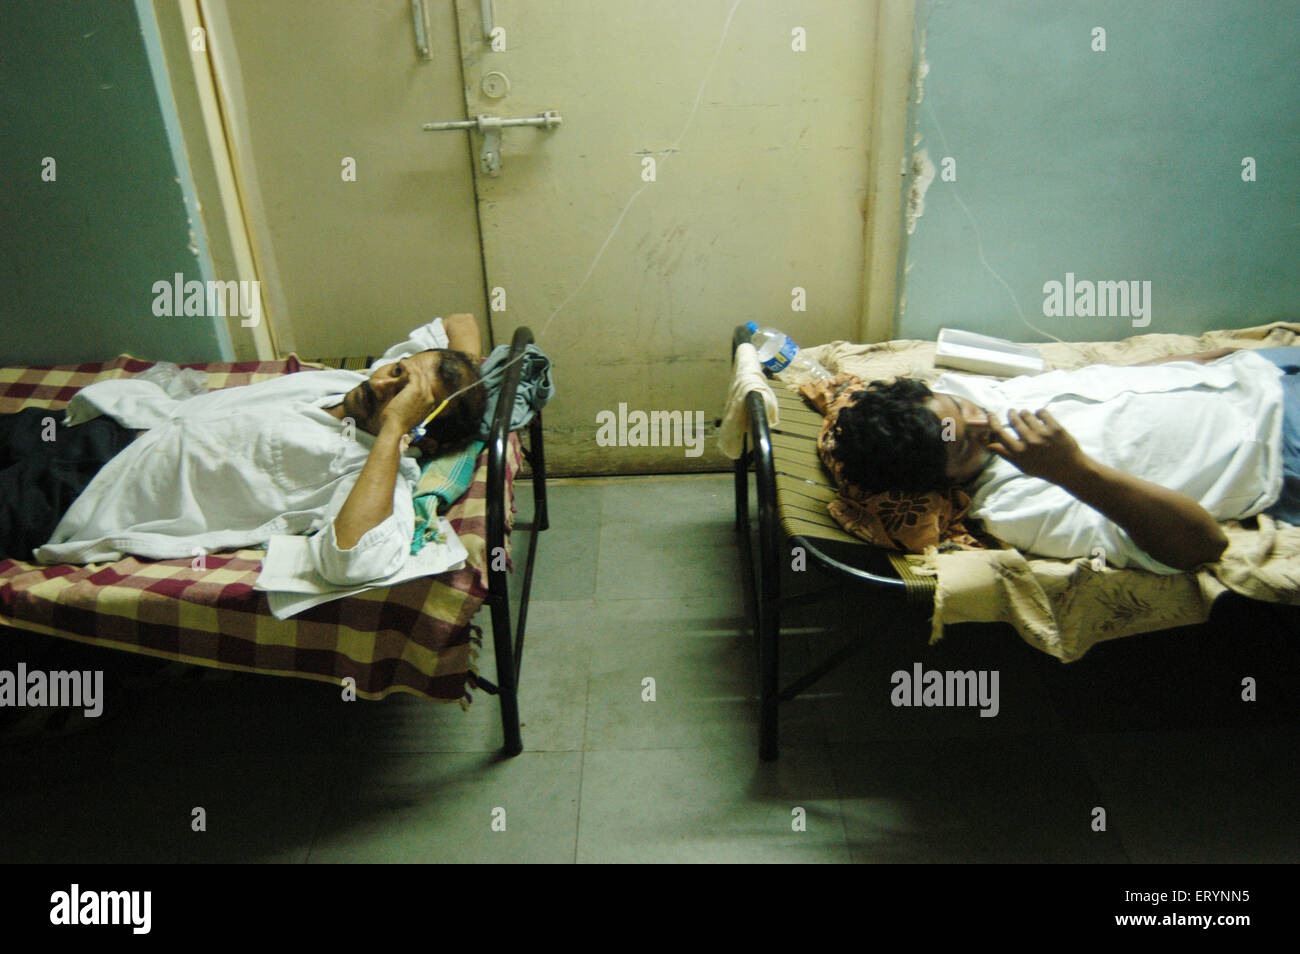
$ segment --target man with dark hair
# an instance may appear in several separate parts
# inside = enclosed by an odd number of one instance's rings
[[[218,390],[177,401],[151,382],[128,379],[94,384],[75,394],[52,445],[69,448],[80,429],[100,421],[125,433],[129,441],[102,460],[81,463],[95,473],[49,533],[34,545],[36,560],[48,563],[81,563],[118,560],[127,552],[153,559],[189,557],[224,549],[263,545],[278,534],[308,534],[315,570],[337,584],[361,584],[393,574],[409,556],[415,524],[412,491],[421,474],[414,455],[459,449],[477,434],[486,402],[482,387],[471,387],[448,403],[413,450],[409,432],[446,399],[479,380],[480,338],[473,316],[462,313],[418,329],[420,340],[440,345],[377,363],[369,376],[346,370],[300,372],[249,385]],[[30,560],[21,542],[0,540],[0,552]]]
[[[876,381],[851,396],[851,404],[839,411],[834,429],[836,453],[845,477],[856,486],[867,491],[901,490],[918,493],[945,488],[953,483],[946,476],[946,448],[942,438],[943,425],[925,404],[934,396],[929,387],[920,380],[904,377],[891,382]]]
[[[1101,365],[1003,381],[946,373],[931,388],[914,379],[872,383],[851,397],[833,423],[834,452],[847,480],[868,492],[897,489],[921,492],[963,486],[972,493],[972,512],[994,536],[1022,550],[1053,558],[1104,555],[1111,564],[1173,573],[1218,560],[1228,542],[1217,522],[1265,512],[1289,523],[1300,523],[1300,373],[1300,347],[1251,352],[1226,349],[1151,361],[1142,369]]]
[[[437,393],[439,398],[456,393],[479,379],[478,362],[462,351],[447,348],[426,350],[377,368],[366,380],[344,395],[343,401],[330,410],[330,414],[341,420],[350,418],[366,433],[378,435],[383,423],[382,412],[393,396],[418,379],[417,368],[431,368],[434,376],[429,393]],[[474,388],[449,405],[427,427],[425,437],[413,445],[423,454],[428,455],[460,449],[478,433],[487,398],[482,388]]]
[[[471,316],[453,316],[448,319],[448,335],[459,330],[461,343],[472,351],[473,359],[463,351],[446,349],[427,350],[375,370],[369,379],[350,391],[329,414],[343,421],[353,415],[360,429],[378,438],[354,487],[331,525],[339,548],[347,551],[393,513],[392,500],[395,481],[401,493],[401,481],[397,481],[398,457],[410,444],[409,433],[444,399],[478,379],[479,337]],[[424,438],[415,446],[424,453],[435,453],[461,447],[477,435],[487,401],[483,387],[474,387],[462,394],[430,422]],[[469,325],[453,325],[455,318],[470,317]]]

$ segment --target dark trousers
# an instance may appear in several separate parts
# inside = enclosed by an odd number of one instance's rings
[[[62,424],[63,410],[28,408],[13,414],[0,415],[0,557],[32,562],[34,549],[46,544],[65,513],[102,467],[133,440],[136,433],[104,415],[70,428]]]

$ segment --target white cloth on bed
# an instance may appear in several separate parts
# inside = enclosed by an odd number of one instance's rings
[[[424,351],[449,348],[450,344],[442,319],[439,317],[425,325],[414,329],[406,340],[389,348],[385,353],[372,364],[369,370],[372,372],[380,367],[397,361],[404,357]]]
[[[775,396],[764,375],[756,350],[751,343],[745,342],[738,346],[735,353],[732,379],[721,423],[717,433],[718,444],[723,453],[731,459],[737,459],[741,456],[744,440],[751,426],[748,413],[747,397],[750,392],[756,391],[760,394],[769,426],[777,426],[779,410]]]
[[[356,428],[355,439],[346,439],[344,424],[325,411],[369,376],[353,370],[303,371],[244,386],[222,389],[177,402],[153,383],[130,380],[100,382],[82,389],[69,404],[67,420],[79,422],[104,412],[127,428],[149,429],[105,465],[68,510],[48,542],[33,553],[43,563],[82,563],[119,560],[126,552],[152,559],[170,559],[241,547],[261,547],[277,534],[311,534],[311,550],[319,575],[336,584],[359,584],[389,576],[401,567],[409,555],[414,524],[413,491],[421,472],[412,450],[401,456],[391,515],[369,530],[347,551],[338,547],[333,524],[373,448],[374,436]],[[423,341],[405,342],[422,351]]]
[[[961,374],[945,374],[931,385],[933,390],[966,397],[1005,422],[1009,409],[1033,411],[1046,407],[1091,458],[1121,471],[1183,493],[1198,501],[1217,520],[1241,519],[1264,510],[1277,500],[1282,488],[1282,372],[1275,364],[1248,351],[1240,351],[1205,365],[1184,361],[1141,367],[1094,366],[1002,381]],[[974,481],[972,513],[998,538],[1023,551],[1053,558],[1090,557],[1100,548],[1110,566],[1134,566],[1166,574],[1181,572],[1150,558],[1119,526],[1054,484],[1024,473],[996,455]]]

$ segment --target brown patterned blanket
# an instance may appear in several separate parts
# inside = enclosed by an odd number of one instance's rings
[[[1139,570],[1094,565],[1088,558],[1057,560],[1028,556],[1014,549],[969,550],[941,553],[929,548],[926,563],[938,581],[931,641],[941,638],[945,624],[999,621],[1011,623],[1028,643],[1064,661],[1078,660],[1097,642],[1133,634],[1205,622],[1215,599],[1228,590],[1263,601],[1300,605],[1300,530],[1261,514],[1255,521],[1223,523],[1231,544],[1218,563],[1175,576],[1163,576]],[[1300,343],[1300,323],[1277,322],[1252,328],[1209,332],[1203,335],[1147,334],[1116,342],[1038,343],[1050,369],[1074,368],[1101,363],[1125,365],[1173,355],[1228,347],[1251,348],[1288,346]],[[909,375],[931,382],[942,372],[934,367],[933,341],[898,340],[864,345],[837,341],[807,351],[831,371],[851,373],[867,381]]]

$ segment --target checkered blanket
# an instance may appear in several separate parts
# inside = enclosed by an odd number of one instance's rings
[[[0,558],[0,624],[104,646],[215,668],[294,676],[339,684],[350,677],[359,696],[376,699],[397,691],[468,705],[478,641],[470,622],[488,594],[486,526],[487,452],[480,453],[469,489],[446,515],[469,555],[464,569],[324,603],[287,620],[276,620],[269,611],[266,595],[253,589],[265,551],[249,549],[206,555],[204,570],[188,559],[149,561],[128,557],[113,563],[47,566]],[[64,408],[78,389],[97,381],[130,377],[154,365],[125,355],[109,362],[49,367],[0,367],[0,413],[14,413],[26,407]],[[243,385],[316,367],[292,355],[285,361],[182,365],[207,372],[210,390]],[[512,433],[507,458],[507,515],[521,455],[518,438]]]

